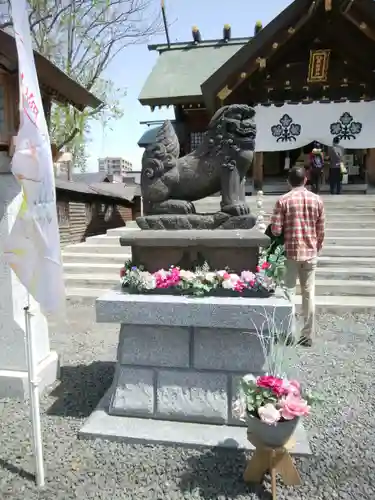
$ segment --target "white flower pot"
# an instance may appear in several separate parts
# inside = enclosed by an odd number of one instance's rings
[[[294,433],[299,421],[298,417],[292,420],[290,420],[279,422],[275,425],[270,425],[251,415],[248,415],[248,432],[255,437],[257,441],[265,446],[272,448],[278,448],[283,446],[287,443]]]

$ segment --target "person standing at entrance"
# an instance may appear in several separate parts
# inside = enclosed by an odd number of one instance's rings
[[[276,236],[283,234],[286,256],[286,269],[284,282],[289,299],[293,300],[298,277],[301,286],[302,302],[302,308],[304,323],[298,343],[307,347],[311,346],[315,331],[315,277],[318,255],[323,245],[325,229],[325,215],[323,201],[319,196],[306,189],[306,175],[304,167],[293,167],[290,171],[288,180],[291,190],[286,194],[280,197],[275,206],[271,221],[271,233]]]
[[[343,171],[345,167],[343,162],[344,156],[344,150],[339,144],[340,141],[338,137],[333,138],[333,145],[329,149],[330,167],[329,174],[330,190],[331,194],[341,194],[342,181]]]
[[[324,165],[324,156],[323,152],[319,143],[315,143],[313,148],[309,156],[310,179],[312,191],[316,194],[319,194],[322,180],[322,176]]]

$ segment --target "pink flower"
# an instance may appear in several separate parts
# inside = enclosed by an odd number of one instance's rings
[[[271,266],[272,265],[268,262],[266,261],[262,263],[261,268],[262,270],[266,270],[270,268]]]
[[[290,393],[284,398],[280,402],[281,412],[281,416],[286,420],[291,420],[297,417],[308,416],[310,412],[310,408],[305,400],[298,396],[293,395],[295,394]]]
[[[271,376],[260,376],[259,378],[258,376],[256,383],[258,387],[269,389],[275,394],[279,397],[287,394],[287,391],[285,387],[284,381],[283,379]]]
[[[245,283],[243,281],[239,280],[234,284],[233,290],[234,290],[238,292],[242,292],[246,287]]]
[[[245,282],[252,282],[250,281],[254,280],[254,273],[253,273],[250,271],[242,271],[241,276],[241,280]]]
[[[300,391],[301,387],[299,382],[296,380],[291,380],[288,382],[288,386],[287,388],[288,392],[294,394],[292,395],[298,396],[300,395]]]
[[[258,414],[259,416],[261,421],[269,425],[276,425],[277,422],[281,419],[281,415],[279,410],[273,405],[273,404],[269,403],[264,406],[258,408]]]

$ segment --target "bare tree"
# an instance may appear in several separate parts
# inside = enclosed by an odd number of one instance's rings
[[[106,70],[120,52],[130,45],[146,42],[152,35],[161,30],[160,15],[152,10],[152,5],[156,4],[151,0],[29,0],[30,8],[29,18],[35,49],[50,60],[67,74],[104,102],[97,110],[79,112],[70,106],[54,106],[51,118],[51,134],[59,149],[68,144],[72,149],[81,145],[87,133],[89,121],[93,119],[100,119],[104,126],[122,115],[119,101],[126,89],[117,88],[111,80],[105,77]],[[10,0],[0,0],[0,28],[11,28]]]

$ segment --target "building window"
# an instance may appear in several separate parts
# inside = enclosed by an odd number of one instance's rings
[[[191,151],[195,150],[201,144],[203,140],[204,132],[191,132],[190,137],[190,143]]]
[[[69,226],[69,203],[67,202],[61,201],[57,201],[57,211],[58,223],[60,227],[64,227]]]
[[[107,222],[111,219],[114,211],[114,206],[112,205],[108,205],[105,212],[104,219]]]

